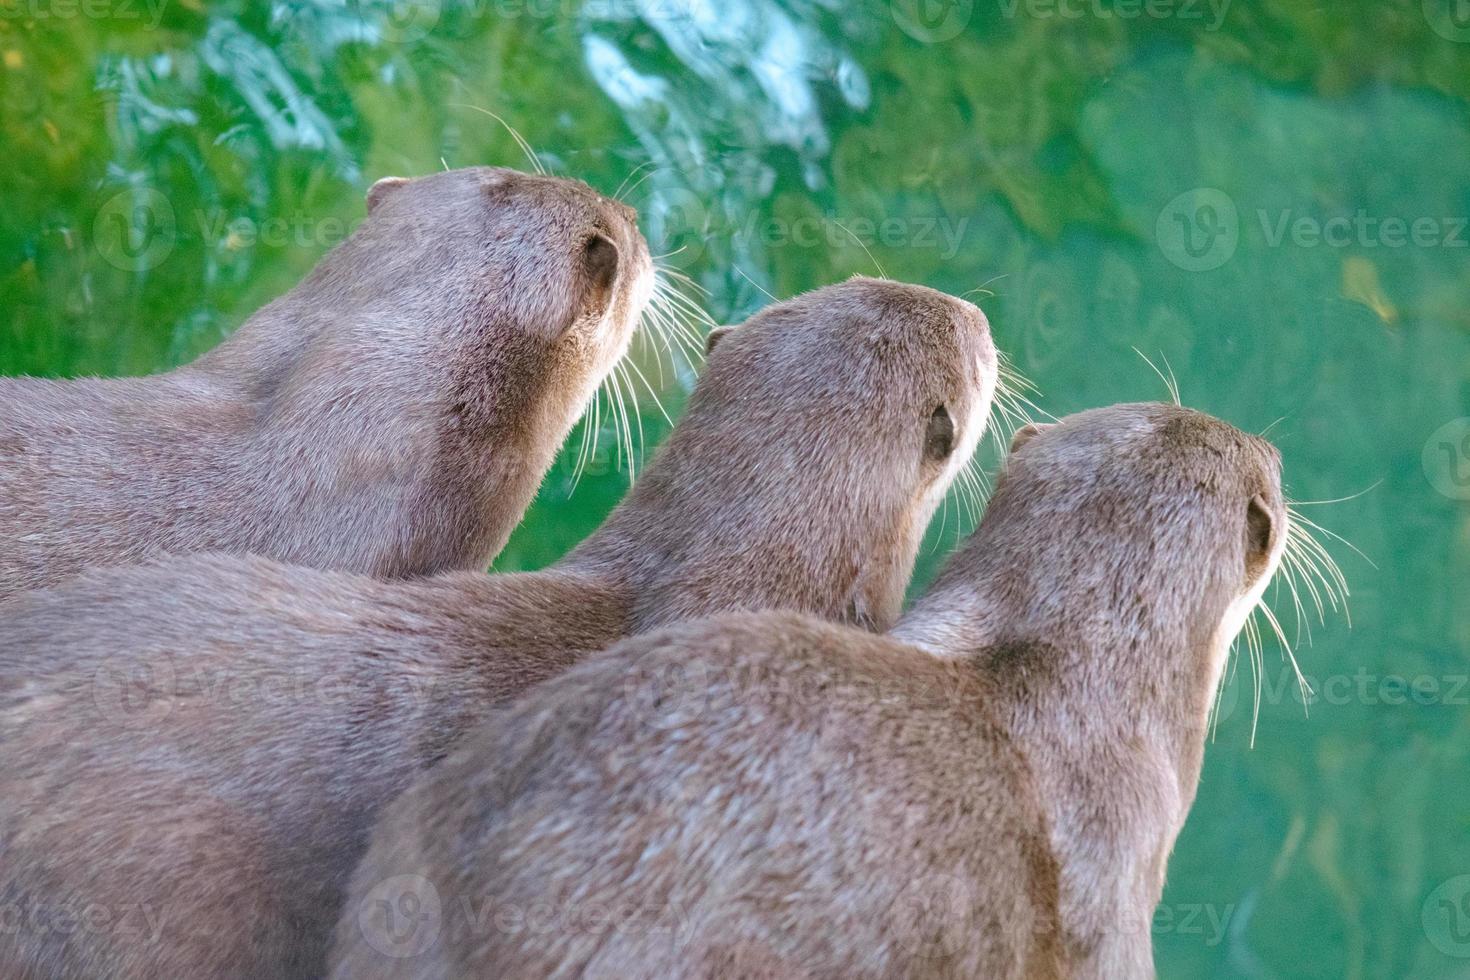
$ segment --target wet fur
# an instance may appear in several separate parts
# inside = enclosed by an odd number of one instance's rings
[[[724,616],[629,640],[537,688],[475,730],[386,811],[353,882],[336,938],[333,978],[441,978],[476,975],[599,978],[1077,977],[1116,980],[1153,976],[1149,925],[1170,850],[1197,788],[1208,710],[1224,648],[1275,567],[1286,525],[1274,448],[1223,423],[1176,406],[1128,405],[1081,414],[1019,437],[981,526],[888,638],[788,614]],[[441,910],[417,955],[385,956],[385,909],[431,893]],[[518,929],[515,916],[547,908],[553,928]],[[1254,498],[1265,502],[1266,534],[1250,516]]]
[[[982,431],[996,377],[996,358],[983,315],[970,305],[921,287],[858,279],[777,305],[722,336],[679,424],[627,498],[595,535],[548,572],[494,576],[464,573],[402,583],[221,556],[187,556],[144,567],[96,571],[0,607],[0,846],[0,893],[24,904],[149,902],[169,931],[159,942],[110,942],[108,936],[0,935],[0,975],[29,968],[64,976],[319,976],[344,889],[376,813],[487,710],[619,639],[689,616],[740,608],[782,608],[884,628],[895,618],[925,524]],[[926,424],[940,402],[956,419],[958,447],[946,461],[924,459]]]
[[[250,552],[298,564],[393,577],[486,567],[528,505],[554,454],[598,383],[623,354],[652,287],[648,251],[630,210],[573,181],[480,167],[375,185],[366,222],[291,291],[259,311],[218,348],[176,371],[141,379],[0,380],[0,597],[62,581],[89,565],[123,564],[167,553],[210,551]],[[615,263],[589,263],[583,249],[592,235],[605,236],[617,250]]]

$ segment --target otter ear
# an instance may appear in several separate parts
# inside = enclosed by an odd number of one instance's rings
[[[620,255],[617,247],[609,238],[595,231],[586,241],[582,249],[581,260],[586,283],[585,310],[600,316],[610,305],[620,263]]]
[[[1246,518],[1246,567],[1248,576],[1253,579],[1258,575],[1268,561],[1275,544],[1276,526],[1270,508],[1261,494],[1254,494],[1247,505]]]
[[[713,351],[717,344],[730,332],[736,328],[730,325],[714,327],[707,335],[705,349],[706,356]]]
[[[366,205],[368,213],[372,213],[385,197],[397,189],[409,183],[409,179],[402,177],[384,177],[375,182],[369,189],[366,196]]]
[[[1009,451],[1012,454],[1018,452],[1024,445],[1041,432],[1056,423],[1026,423],[1013,434]]]

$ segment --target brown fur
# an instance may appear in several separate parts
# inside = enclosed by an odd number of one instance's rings
[[[632,211],[572,181],[480,167],[376,184],[365,223],[294,289],[255,314],[221,346],[181,369],[144,379],[0,380],[0,597],[61,581],[88,565],[128,563],[168,552],[245,551],[304,565],[395,577],[458,569],[483,569],[504,544],[584,404],[624,352],[651,291],[652,265]]]
[[[494,576],[460,573],[399,584],[230,557],[194,556],[147,567],[91,572],[58,589],[31,593],[0,607],[0,848],[0,894],[28,909],[38,903],[147,904],[164,924],[160,941],[107,943],[107,936],[0,935],[0,975],[27,965],[61,976],[312,976],[320,973],[345,886],[377,812],[487,709],[624,636],[720,609],[778,607],[885,628],[894,620],[924,526],[941,495],[980,437],[995,381],[997,363],[983,315],[973,306],[921,287],[858,279],[775,306],[722,337],[682,420],[627,498],[594,536],[548,572]],[[947,405],[956,423],[955,450],[943,460],[924,455],[927,423],[937,404]]]
[[[1127,405],[1082,414],[1021,435],[980,528],[889,638],[786,613],[726,615],[629,640],[539,687],[483,724],[384,813],[339,922],[331,976],[338,978],[568,977],[667,978],[1144,977],[1152,975],[1148,927],[1167,857],[1197,784],[1208,707],[1225,647],[1272,572],[1285,529],[1275,450],[1221,422],[1175,406]],[[1265,501],[1268,540],[1252,539],[1251,499]],[[406,915],[426,895],[436,900],[432,919]]]

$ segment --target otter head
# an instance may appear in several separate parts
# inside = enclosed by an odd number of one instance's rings
[[[1057,647],[1104,652],[1110,662],[1094,666],[1112,676],[1131,673],[1193,708],[1207,708],[1230,648],[1278,566],[1287,540],[1287,512],[1281,489],[1279,452],[1269,443],[1210,416],[1174,405],[1128,404],[1081,412],[1053,424],[1020,428],[980,528],[934,584],[933,594],[968,588],[995,641],[1045,638]],[[921,620],[928,596],[910,615]]]
[[[968,461],[984,429],[997,379],[997,357],[984,313],[969,303],[921,286],[858,277],[772,306],[741,325],[713,334],[708,362],[682,419],[608,528],[612,538],[636,536],[654,582],[639,617],[649,625],[727,609],[786,608],[884,629],[897,613],[926,524],[954,477]]]
[[[653,289],[653,266],[633,209],[603,196],[578,181],[495,168],[467,168],[412,179],[386,178],[375,183],[367,195],[368,217],[358,232],[323,264],[322,277],[352,280],[339,283],[347,302],[371,306],[370,330],[399,332],[398,357],[416,355],[435,369],[427,377],[448,377],[450,402],[460,421],[492,428],[500,441],[519,434],[556,447],[599,384],[624,353]],[[443,403],[443,388],[432,392],[433,401]]]

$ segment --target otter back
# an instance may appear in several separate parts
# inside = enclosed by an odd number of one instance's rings
[[[0,380],[0,596],[57,582],[90,564],[122,564],[158,554],[215,550],[258,553],[294,563],[395,577],[485,566],[503,545],[588,397],[623,353],[652,290],[652,265],[630,210],[573,181],[478,168],[374,185],[367,220],[289,293],[260,310],[217,349],[172,373],[137,379]]]

